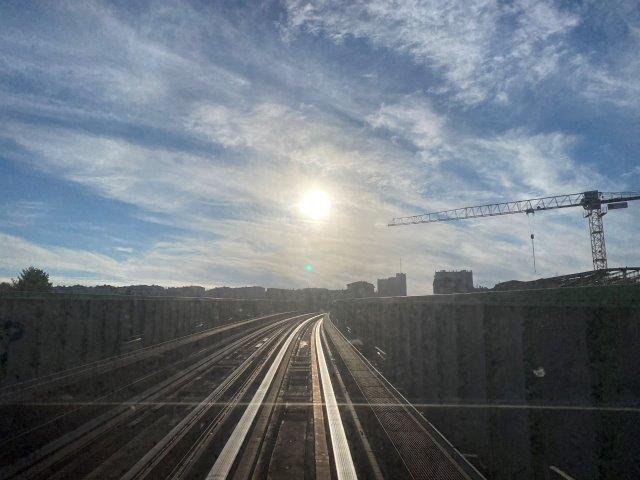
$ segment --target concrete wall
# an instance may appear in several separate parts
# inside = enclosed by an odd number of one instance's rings
[[[122,353],[132,349],[144,347],[209,328],[248,318],[279,312],[296,310],[296,306],[289,302],[277,302],[266,300],[248,300],[193,298],[158,298],[69,295],[56,295],[42,296],[10,296],[0,297],[0,327],[4,327],[3,338],[0,348],[0,383],[6,385],[45,375],[71,367]],[[23,330],[16,339],[8,340],[9,336],[16,335],[16,324]]]
[[[386,354],[385,369],[397,384],[414,398],[424,401],[501,401],[551,402],[640,403],[640,376],[636,375],[640,357],[640,286],[617,286],[511,292],[343,300],[335,303],[331,311],[333,320],[344,332],[347,327],[369,347],[380,347]]]
[[[479,455],[491,478],[548,478],[548,465],[560,465],[577,478],[635,478],[636,469],[640,471],[640,449],[623,447],[637,442],[637,435],[621,427],[631,414],[637,426],[640,414],[606,411],[598,407],[640,406],[640,286],[600,287],[387,298],[357,299],[336,302],[331,312],[333,321],[349,336],[362,339],[365,354],[375,360],[375,346],[387,354],[378,364],[389,379],[414,402],[427,404],[427,414],[453,443],[465,451]],[[582,410],[555,410],[527,408],[531,405],[571,405],[593,407]]]

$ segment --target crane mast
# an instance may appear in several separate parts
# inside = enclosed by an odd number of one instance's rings
[[[640,192],[602,192],[594,190],[580,193],[569,194],[508,202],[494,203],[453,209],[411,216],[393,218],[387,226],[397,226],[424,223],[429,223],[514,214],[519,213],[532,214],[540,211],[581,206],[585,211],[585,217],[588,221],[591,243],[593,266],[594,270],[607,269],[607,258],[602,217],[610,210],[628,207],[627,201],[640,200]]]

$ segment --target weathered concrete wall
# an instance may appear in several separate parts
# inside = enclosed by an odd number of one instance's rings
[[[194,298],[157,298],[71,295],[57,295],[43,296],[10,296],[0,297],[0,327],[4,327],[3,340],[0,346],[0,384],[6,385],[45,375],[78,365],[126,352],[131,349],[144,347],[209,328],[248,318],[256,317],[272,313],[297,310],[295,304],[265,300],[249,300]]]
[[[362,339],[365,354],[375,360],[390,380],[414,402],[424,404],[427,415],[453,443],[464,451],[479,455],[490,478],[548,478],[550,465],[559,465],[577,478],[635,478],[640,468],[640,449],[623,445],[637,445],[638,435],[625,426],[630,420],[637,425],[639,415],[617,406],[640,407],[640,286],[619,286],[545,290],[347,300],[336,302],[331,312],[332,319],[348,337]],[[387,353],[384,360],[376,356],[375,346]],[[575,406],[579,408],[554,410],[555,406]]]
[[[640,356],[640,285],[529,291],[344,300],[334,303],[331,319],[345,332],[347,327],[369,347],[378,347],[386,353],[385,370],[402,389],[414,398],[423,401],[569,402],[636,404],[640,402],[640,378],[637,374]]]

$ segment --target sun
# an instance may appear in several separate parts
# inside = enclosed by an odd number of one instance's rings
[[[298,205],[300,213],[304,216],[314,220],[320,220],[324,219],[329,215],[331,208],[331,202],[328,196],[323,191],[315,190],[306,193],[300,201]]]

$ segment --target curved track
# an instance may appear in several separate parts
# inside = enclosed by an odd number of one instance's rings
[[[369,478],[482,478],[480,474],[374,369],[340,333],[325,314],[279,315],[250,320],[234,328],[199,333],[129,355],[116,357],[0,391],[0,408],[41,414],[2,439],[0,478],[60,479],[64,478],[183,479],[312,478],[319,480]],[[73,402],[63,399],[67,391],[80,392]],[[108,375],[113,379],[96,389],[96,380]],[[90,393],[82,391],[82,383],[91,386]]]

